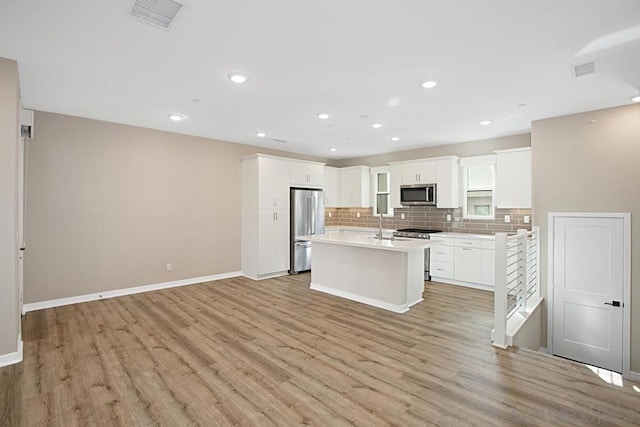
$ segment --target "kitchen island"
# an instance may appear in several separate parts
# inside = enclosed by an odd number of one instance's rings
[[[340,232],[320,235],[306,236],[300,239],[312,241],[312,252],[311,289],[392,311],[398,313],[404,313],[413,305],[423,300],[422,295],[424,288],[424,249],[441,244],[437,241],[397,238],[393,241],[388,238],[380,240],[371,234],[351,232]]]

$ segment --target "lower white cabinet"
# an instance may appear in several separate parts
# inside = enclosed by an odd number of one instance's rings
[[[430,272],[432,280],[490,290],[494,287],[495,277],[495,260],[494,241],[490,239],[467,238],[461,237],[439,237],[432,237],[432,240],[440,240],[444,244],[430,248]]]
[[[258,219],[257,258],[258,262],[257,271],[259,276],[262,275],[285,271],[289,269],[289,210],[264,209],[260,209]]]
[[[495,286],[495,249],[482,249],[482,271],[481,284],[491,286]]]
[[[457,280],[467,282],[476,283],[480,282],[482,275],[482,249],[478,248],[462,247],[455,247],[454,258],[454,279]]]

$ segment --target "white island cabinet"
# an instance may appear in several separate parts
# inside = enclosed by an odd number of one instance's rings
[[[424,288],[424,249],[441,243],[436,241],[412,239],[378,240],[371,234],[344,232],[338,232],[323,235],[305,236],[312,242],[313,254],[313,267],[311,273],[311,289],[359,302],[398,313],[404,313],[413,305],[423,300],[422,295]]]

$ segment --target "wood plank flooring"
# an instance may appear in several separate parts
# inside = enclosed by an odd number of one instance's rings
[[[410,425],[640,425],[640,389],[625,381],[623,388],[605,383],[583,365],[523,349],[498,350],[490,345],[493,293],[435,283],[428,284],[424,302],[400,315],[308,290],[309,274],[253,282],[243,277],[32,312],[24,316],[24,363],[0,369],[0,425],[121,425],[125,426],[148,425],[184,426],[191,425]]]

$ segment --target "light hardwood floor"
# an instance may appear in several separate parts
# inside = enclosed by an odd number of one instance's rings
[[[25,360],[22,364],[0,369],[0,425],[281,425],[310,424],[328,426],[349,425],[640,425],[640,389],[625,381],[623,388],[605,383],[583,365],[523,349],[498,350],[490,345],[493,293],[434,283],[428,285],[423,303],[400,315],[308,290],[309,274],[259,281],[237,278],[27,313],[24,319]]]

